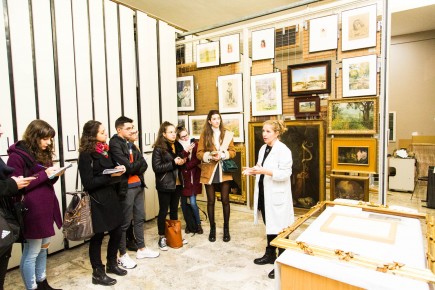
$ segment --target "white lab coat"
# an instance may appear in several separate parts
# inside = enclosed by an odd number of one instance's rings
[[[264,188],[264,197],[266,221],[266,234],[277,234],[294,222],[294,213],[290,178],[292,173],[292,155],[290,149],[278,139],[273,146],[262,167],[273,171],[273,176],[265,175],[263,180]],[[260,174],[256,175],[254,194],[254,223],[257,224],[259,215],[258,206],[259,190],[258,185]],[[261,164],[266,148],[266,144],[260,148],[258,163]]]

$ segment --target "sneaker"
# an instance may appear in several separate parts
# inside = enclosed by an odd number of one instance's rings
[[[184,245],[188,244],[188,240],[187,240],[183,238],[182,240],[183,244]]]
[[[160,253],[156,251],[154,251],[146,247],[142,249],[137,250],[136,257],[137,259],[150,258],[154,258],[158,257]]]
[[[118,258],[118,265],[126,269],[132,269],[136,267],[137,266],[136,262],[134,262],[129,256],[127,252],[126,254],[125,254]]]
[[[160,237],[158,243],[160,250],[165,251],[169,250],[168,249],[166,241],[166,238],[164,237]]]

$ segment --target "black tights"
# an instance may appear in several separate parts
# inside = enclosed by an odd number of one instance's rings
[[[221,183],[220,182],[221,199],[223,211],[224,219],[224,225],[229,225],[230,209],[229,197],[230,189],[230,181],[226,181]],[[207,196],[207,210],[210,222],[211,225],[215,224],[215,218],[214,214],[215,204],[215,188],[213,184],[209,185],[205,185]]]

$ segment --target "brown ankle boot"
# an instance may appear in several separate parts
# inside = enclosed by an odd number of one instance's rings
[[[201,224],[198,224],[197,231],[198,234],[203,234],[204,231],[203,230]]]

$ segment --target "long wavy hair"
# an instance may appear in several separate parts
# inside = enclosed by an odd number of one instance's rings
[[[207,116],[207,118],[203,128],[203,134],[204,138],[203,143],[204,148],[209,151],[213,150],[213,143],[214,145],[213,138],[213,132],[212,125],[208,122],[211,121],[212,116],[218,114],[221,120],[219,127],[220,133],[221,131],[220,138],[220,143],[222,143],[225,133],[225,129],[223,125],[222,118],[222,117],[218,110],[210,110]]]
[[[167,151],[171,151],[168,146],[167,142],[168,142],[166,138],[163,135],[163,133],[165,133],[167,129],[167,128],[171,126],[175,128],[175,126],[171,123],[167,121],[164,121],[161,125],[158,132],[158,135],[154,144],[153,145],[154,148],[161,148],[164,152]]]
[[[55,136],[55,131],[47,122],[42,120],[36,119],[29,124],[26,129],[22,137],[22,141],[25,146],[29,151],[30,154],[34,157],[37,162],[47,166],[51,166],[53,162],[54,155],[54,146],[53,139]],[[42,150],[39,146],[41,139],[50,138],[51,140],[51,144],[47,146],[46,150]]]
[[[98,142],[96,138],[99,130],[99,128],[102,123],[98,121],[92,120],[89,121],[84,124],[82,134],[80,141],[79,153],[80,152],[86,152],[90,153],[95,152],[96,144]]]

